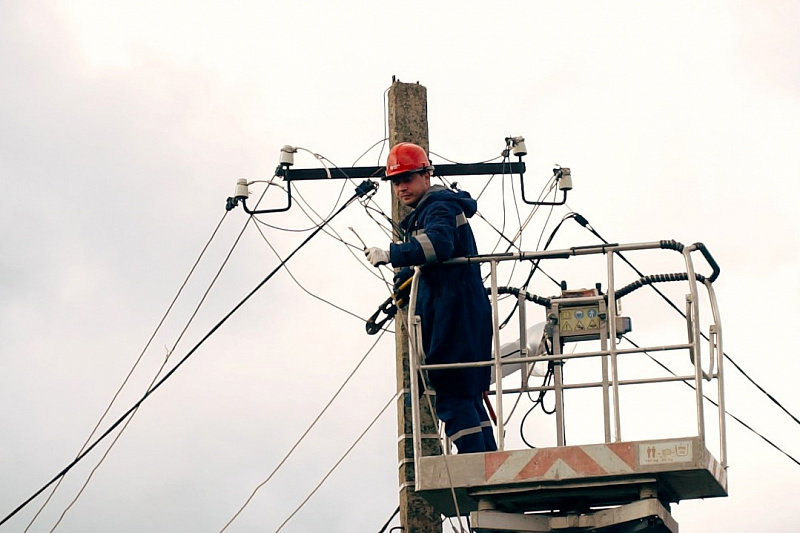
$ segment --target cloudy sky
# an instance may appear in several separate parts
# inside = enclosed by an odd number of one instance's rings
[[[607,241],[638,242],[665,239],[705,243],[723,269],[716,288],[722,309],[725,351],[791,413],[800,414],[793,341],[800,290],[800,225],[795,214],[800,138],[800,6],[794,2],[455,2],[135,2],[7,0],[0,2],[0,412],[0,515],[6,516],[72,461],[135,362],[144,355],[100,428],[106,428],[139,399],[164,364],[170,369],[270,271],[305,238],[307,230],[353,193],[350,183],[301,183],[292,211],[251,222],[241,208],[226,214],[224,207],[237,179],[269,180],[285,143],[306,148],[341,166],[382,164],[385,157],[385,93],[393,77],[427,86],[431,149],[441,161],[478,162],[498,156],[507,135],[526,136],[529,191],[543,188],[555,163],[572,168],[575,188],[566,207],[535,213],[523,236],[523,248],[532,249],[570,209],[583,214]],[[277,274],[146,401],[56,529],[63,532],[219,531],[293,446],[377,339],[364,334],[363,321],[387,295],[385,285],[343,241],[360,246],[350,226],[371,246],[388,242],[369,212],[356,203],[290,261],[289,270]],[[275,531],[290,516],[391,399],[395,388],[393,338],[385,335],[320,421],[227,531]],[[800,465],[729,418],[729,498],[682,502],[672,510],[683,531],[787,531],[795,521],[792,495],[800,479]],[[283,531],[377,531],[397,507],[396,419],[390,407]],[[730,365],[726,366],[728,410],[794,458],[800,460],[798,425]],[[494,179],[481,199],[481,213],[511,236],[530,211],[509,180]],[[29,530],[50,532],[112,442],[108,439],[74,468]],[[625,411],[678,438],[691,414],[667,398],[663,404]],[[632,339],[664,321],[675,313],[658,301],[634,321]],[[598,242],[577,224],[564,224],[551,249]],[[40,496],[0,528],[22,532],[45,500]],[[219,229],[152,343],[147,343],[218,224]],[[486,223],[475,220],[481,251],[490,252],[498,236]],[[541,415],[529,431],[545,446],[554,420]],[[489,179],[471,176],[460,185],[477,196]],[[372,207],[389,211],[389,190],[382,187]],[[320,162],[301,150],[296,165],[316,168]],[[675,269],[648,257],[647,274]],[[286,198],[272,188],[264,202],[278,207]],[[536,289],[546,295],[555,287],[544,277]],[[582,271],[589,283],[605,274]],[[572,428],[586,423],[577,411]]]

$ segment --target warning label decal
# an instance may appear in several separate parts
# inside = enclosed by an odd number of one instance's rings
[[[639,444],[639,465],[650,465],[665,464],[685,462],[691,462],[693,458],[692,447],[692,442],[689,440],[663,443],[647,443]]]

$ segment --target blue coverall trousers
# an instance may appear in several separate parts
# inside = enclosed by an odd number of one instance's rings
[[[483,404],[482,394],[470,397],[457,396],[445,391],[437,391],[436,400],[436,410],[438,418],[445,424],[445,433],[457,447],[459,453],[470,453],[492,451],[496,451],[497,447],[488,414]]]

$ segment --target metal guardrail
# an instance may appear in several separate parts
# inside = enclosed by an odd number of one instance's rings
[[[620,411],[619,387],[681,381],[691,384],[695,390],[695,413],[697,425],[697,436],[705,447],[706,439],[703,381],[716,382],[719,432],[719,460],[724,469],[727,465],[723,366],[722,331],[719,310],[712,283],[719,276],[719,267],[702,242],[687,246],[674,241],[656,241],[634,244],[613,244],[577,247],[562,250],[493,254],[454,259],[443,263],[452,265],[482,263],[488,263],[490,268],[491,296],[494,336],[494,356],[493,361],[444,365],[425,365],[422,347],[421,325],[415,311],[421,269],[417,267],[413,278],[408,313],[411,375],[433,369],[463,367],[494,366],[496,376],[503,376],[502,367],[508,364],[531,364],[542,361],[555,361],[553,385],[529,386],[523,384],[520,388],[504,389],[503,379],[496,379],[494,391],[498,423],[496,434],[499,450],[505,450],[504,395],[526,391],[552,391],[556,397],[556,419],[558,446],[564,446],[565,427],[563,395],[566,390],[581,388],[601,388],[603,397],[604,443],[623,441]],[[520,349],[523,357],[505,360],[501,357],[498,298],[498,265],[505,261],[535,261],[567,258],[586,255],[606,255],[606,293],[580,298],[585,303],[597,303],[606,313],[605,325],[599,336],[600,350],[571,354],[563,353],[557,326],[553,331],[553,353],[548,355],[526,355],[525,322],[527,299],[520,293]],[[618,339],[617,322],[617,301],[637,288],[661,281],[684,281],[688,287],[686,298],[686,313],[687,341],[672,344],[623,349],[611,340]],[[634,283],[639,287],[616,290],[615,281],[615,259],[620,252],[662,249],[679,252],[684,258],[685,272],[667,275],[670,279],[648,276]],[[640,353],[681,351],[688,351],[694,372],[690,375],[648,377],[633,379],[620,379],[619,357]],[[565,384],[560,373],[561,362],[580,358],[601,358],[601,376],[593,381]],[[711,315],[708,339],[707,367],[703,368],[700,323],[700,285],[705,286]],[[420,395],[418,380],[411,378],[411,387],[415,459],[422,456],[420,428]],[[538,299],[539,305],[550,304],[546,318],[557,321],[559,306],[579,302],[574,298],[551,297]],[[712,271],[710,275],[696,274],[693,258],[693,252],[700,252]]]

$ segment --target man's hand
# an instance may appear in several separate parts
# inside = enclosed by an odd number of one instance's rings
[[[363,250],[367,259],[373,266],[378,267],[389,263],[390,259],[388,251],[386,251],[377,247],[370,247]]]

